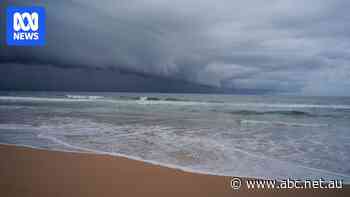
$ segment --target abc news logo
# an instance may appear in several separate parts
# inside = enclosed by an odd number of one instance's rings
[[[38,20],[38,13],[34,12],[30,15],[27,11],[21,14],[17,12],[13,15],[14,22],[13,20],[13,28],[15,32],[14,31],[13,39],[16,40],[38,40],[39,38],[39,33],[35,31],[37,31],[39,27]],[[28,21],[27,25],[25,24],[24,20]],[[25,32],[21,32],[21,30],[23,31]]]
[[[44,45],[45,43],[45,12],[44,8],[40,7],[9,7],[7,10],[7,45],[27,46]]]

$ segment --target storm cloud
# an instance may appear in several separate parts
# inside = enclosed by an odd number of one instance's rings
[[[4,30],[1,30],[0,66],[3,68],[15,65],[28,65],[34,67],[55,67],[61,69],[119,69],[148,76],[155,76],[163,79],[178,80],[232,90],[252,90],[262,92],[304,95],[350,95],[350,15],[348,11],[350,2],[345,0],[315,0],[303,1],[299,0],[269,1],[245,0],[221,0],[217,1],[207,0],[181,0],[175,1],[153,0],[62,0],[60,1],[18,1],[10,3],[2,3],[2,14],[7,5],[41,5],[46,8],[47,42],[46,47],[7,47],[4,42],[5,38]],[[0,27],[5,27],[3,13]],[[160,82],[154,81],[154,87]]]

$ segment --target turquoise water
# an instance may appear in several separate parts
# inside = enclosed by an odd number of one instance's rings
[[[162,165],[203,173],[266,178],[297,178],[301,179],[312,178],[341,179],[350,182],[350,98],[342,97],[309,97],[263,96],[215,95],[197,94],[161,94],[73,92],[0,92],[0,143],[23,145],[53,150],[91,152],[124,156]]]

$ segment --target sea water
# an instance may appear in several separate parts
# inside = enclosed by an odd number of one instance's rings
[[[116,155],[195,172],[232,176],[280,179],[292,178],[301,179],[340,179],[350,183],[350,98],[342,97],[301,97],[279,96],[255,96],[196,94],[115,93],[76,92],[0,92],[0,143],[22,145],[51,150],[89,152]]]

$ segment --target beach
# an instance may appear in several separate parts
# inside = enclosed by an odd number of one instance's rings
[[[95,196],[205,196],[301,196],[349,196],[350,192],[348,184],[342,189],[301,189],[297,190],[293,189],[280,190],[264,189],[248,190],[243,187],[238,191],[231,188],[230,183],[231,177],[217,176],[191,173],[134,160],[115,156],[68,152],[41,150],[11,145],[0,145],[0,154],[1,158],[0,167],[0,195],[6,197],[23,196],[80,196],[84,197]]]
[[[350,144],[348,128],[350,128],[350,99],[328,98],[301,98],[268,96],[243,96],[199,94],[120,93],[72,92],[1,92],[0,97],[0,144],[23,145],[42,149],[99,153],[119,156],[192,172],[226,176],[273,178],[318,179],[341,180],[350,183],[349,165],[350,161]]]

